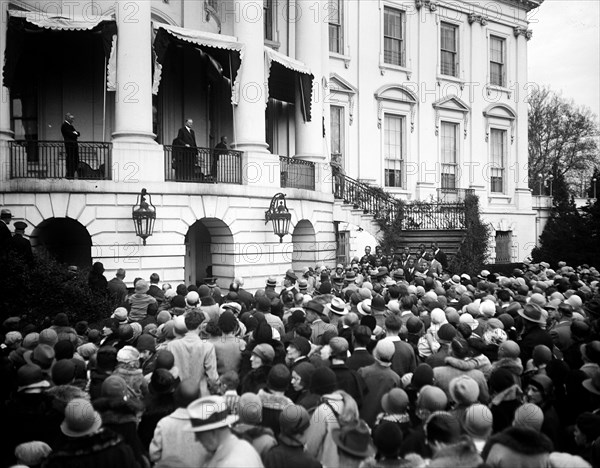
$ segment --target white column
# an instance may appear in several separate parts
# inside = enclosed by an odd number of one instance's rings
[[[144,0],[127,2],[115,1],[118,31],[117,48],[117,87],[115,113],[115,129],[113,136],[114,141],[148,143],[154,143],[154,135],[152,131],[152,78],[151,55],[151,2]]]
[[[264,58],[264,35],[263,0],[235,0],[234,7],[235,20],[234,25],[234,32],[239,42],[244,43],[244,53],[241,66],[238,72],[238,87],[236,91],[237,104],[234,109],[234,117],[235,133],[233,145],[236,150],[267,153],[265,118],[266,101]]]
[[[7,30],[8,14],[7,10],[8,6],[8,2],[2,2],[0,12],[0,42],[3,46],[0,46],[0,124],[0,140],[12,140],[14,135],[11,130],[10,119],[10,93],[9,89],[3,86],[3,71]]]
[[[296,1],[297,18],[296,23],[296,58],[309,67],[314,76],[313,85],[313,98],[311,108],[311,121],[305,122],[302,110],[302,102],[300,90],[296,89],[296,107],[295,115],[296,121],[296,156],[317,163],[322,163],[325,159],[323,148],[323,89],[322,85],[323,71],[322,54],[324,54],[322,33],[323,29],[321,22],[327,21],[327,12],[326,3],[322,0],[317,0],[313,2],[304,2]]]

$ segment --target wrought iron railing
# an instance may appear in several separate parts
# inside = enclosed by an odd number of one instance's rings
[[[281,188],[296,188],[310,190],[315,190],[315,166],[313,162],[307,161],[300,159],[283,156],[279,156],[280,164],[280,184]]]
[[[60,141],[16,140],[9,142],[10,154],[10,178],[57,179],[70,179],[111,180],[111,152],[112,144],[105,142],[87,142],[67,143]]]
[[[242,184],[242,165],[241,161],[242,152],[226,149],[192,148],[181,146],[164,145],[165,169],[165,181],[204,183]]]
[[[463,201],[449,202],[422,202],[406,203],[391,196],[379,188],[375,188],[340,173],[333,167],[333,191],[336,199],[341,199],[345,204],[349,204],[357,209],[361,209],[366,214],[372,214],[377,218],[391,223],[400,217],[400,229],[405,230],[461,230],[465,228],[465,206]],[[461,189],[462,200],[466,195],[474,194],[474,190],[468,189]]]
[[[442,202],[456,202],[463,201],[467,195],[474,195],[476,190],[472,189],[446,188],[442,187],[437,189],[437,201]]]

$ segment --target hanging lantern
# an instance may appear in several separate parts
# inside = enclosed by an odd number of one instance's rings
[[[286,205],[285,194],[281,193],[277,193],[271,200],[270,208],[265,213],[265,224],[272,220],[273,224],[273,230],[275,235],[279,236],[281,244],[283,240],[283,237],[289,233],[289,227],[291,219],[291,215]]]
[[[133,206],[132,211],[132,218],[134,222],[135,231],[137,236],[141,237],[143,241],[143,245],[146,245],[146,239],[153,234],[154,224],[156,217],[156,209],[151,202],[151,197],[144,187],[138,196],[136,205]],[[146,200],[146,195],[148,198],[148,203]]]

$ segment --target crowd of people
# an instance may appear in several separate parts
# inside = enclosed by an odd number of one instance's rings
[[[526,263],[507,276],[483,270],[476,275],[448,273],[446,256],[434,243],[430,249],[383,253],[379,247],[332,269],[322,264],[303,268],[301,274],[289,269],[281,281],[273,277],[253,293],[245,289],[243,278],[234,278],[224,291],[213,281],[195,285],[161,283],[158,275],[136,279],[131,293],[124,284],[125,270],[118,270],[110,282],[104,278],[102,265],[95,265],[89,286],[117,298],[119,304],[105,321],[94,327],[58,311],[49,324],[37,328],[16,316],[2,323],[1,410],[6,429],[0,459],[5,466],[20,467],[264,467],[268,468],[357,467],[452,467],[531,468],[600,466],[600,272],[593,267]]]

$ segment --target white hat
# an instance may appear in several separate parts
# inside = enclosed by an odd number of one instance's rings
[[[227,404],[224,397],[214,395],[200,398],[191,403],[186,407],[190,418],[191,428],[190,430],[194,432],[204,432],[229,426],[239,419],[234,415],[230,415]]]

